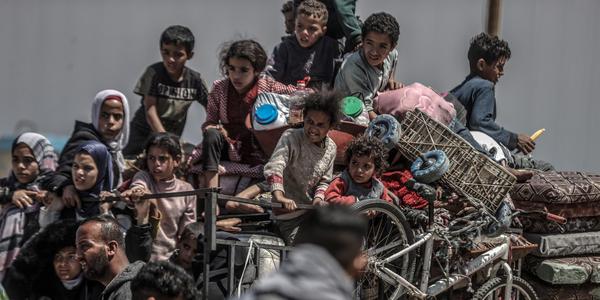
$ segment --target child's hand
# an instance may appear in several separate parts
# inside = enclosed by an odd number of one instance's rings
[[[242,223],[241,219],[237,218],[229,218],[227,219],[223,219],[216,222],[217,229],[230,232],[240,232],[241,228],[236,226]]]
[[[105,214],[109,212],[112,207],[113,203],[111,202],[103,202],[99,204],[100,209],[100,213],[103,214]],[[105,200],[106,197],[111,197],[115,196],[115,194],[111,192],[107,191],[101,191],[99,197],[100,200]]]
[[[329,203],[325,201],[321,198],[319,197],[315,197],[312,202],[312,205],[315,206],[325,206],[329,205]]]
[[[528,135],[522,134],[518,134],[517,145],[517,149],[526,155],[532,152],[535,148],[535,143]]]
[[[286,196],[281,196],[281,197],[276,199],[274,198],[275,201],[280,203],[283,205],[283,209],[290,212],[296,210],[297,208],[297,206],[294,200],[284,197]]]
[[[125,191],[126,192],[121,193],[121,197],[129,204],[134,204],[144,195],[152,193],[146,188],[142,186],[136,185],[130,189]]]
[[[31,206],[33,203],[33,199],[37,196],[37,192],[33,191],[23,190],[16,190],[13,194],[12,199],[11,199],[13,204],[17,207],[22,209]]]
[[[228,133],[227,131],[222,125],[218,124],[216,125],[207,125],[205,128],[205,130],[209,130],[207,129],[213,128],[217,130],[226,138],[228,137]]]
[[[390,79],[388,82],[387,86],[387,90],[394,90],[402,88],[405,85],[401,82]]]
[[[69,185],[65,187],[64,186],[63,192],[63,196],[62,196],[65,206],[70,207],[75,207],[80,208],[81,206],[80,200],[76,190],[74,186],[73,185]]]

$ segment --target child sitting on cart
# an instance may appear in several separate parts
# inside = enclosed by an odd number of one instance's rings
[[[306,211],[297,209],[297,203],[319,205],[324,203],[324,194],[333,176],[333,169],[336,152],[336,146],[333,140],[326,135],[340,119],[340,102],[341,98],[337,93],[330,91],[322,91],[317,93],[306,96],[304,110],[304,128],[287,129],[281,137],[269,161],[264,168],[264,174],[273,196],[272,201],[283,204],[283,209],[273,209],[280,233],[288,245],[292,243],[297,232],[304,220]]]
[[[325,201],[332,204],[351,205],[359,201],[366,199],[381,199],[389,202],[393,201],[383,183],[377,178],[387,166],[387,150],[381,141],[373,137],[364,135],[352,140],[348,146],[345,152],[347,167],[342,173],[331,182],[325,193]]]

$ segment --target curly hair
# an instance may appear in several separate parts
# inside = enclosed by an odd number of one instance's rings
[[[361,135],[361,136],[354,138],[348,145],[345,151],[345,155],[346,163],[349,164],[352,156],[366,156],[372,158],[374,162],[376,174],[380,174],[387,168],[388,164],[387,160],[388,152],[385,146],[379,139],[366,135]]]
[[[336,90],[330,90],[324,89],[318,92],[310,94],[304,97],[304,104],[303,115],[306,116],[308,111],[321,111],[327,114],[329,118],[331,126],[333,126],[337,124],[341,118],[341,102],[342,96]]]
[[[228,75],[227,68],[228,67],[230,58],[241,58],[246,59],[250,62],[254,69],[254,71],[260,73],[265,69],[267,61],[267,55],[263,47],[257,42],[253,40],[237,40],[239,41],[228,42],[223,45],[221,50],[219,53],[220,68],[222,75],[226,76]]]
[[[391,15],[385,12],[379,12],[371,15],[367,18],[363,24],[362,29],[362,38],[364,39],[369,32],[374,32],[388,35],[394,47],[397,43],[399,38],[400,32],[399,24],[395,18]]]
[[[190,29],[184,26],[178,25],[173,25],[164,30],[161,35],[160,42],[161,48],[163,44],[174,45],[178,46],[182,44],[189,56],[192,52],[194,47],[195,39]]]
[[[492,36],[486,33],[482,32],[471,39],[470,46],[468,52],[468,59],[471,66],[474,67],[479,59],[484,59],[487,64],[492,64],[499,60],[502,57],[508,60],[511,56],[511,52],[507,41],[500,39],[496,36]]]
[[[301,2],[296,11],[296,16],[300,15],[300,14],[318,19],[320,19],[322,25],[327,24],[328,18],[328,14],[327,7],[322,2],[315,0],[306,0]]]
[[[198,299],[199,295],[195,287],[194,279],[181,268],[167,261],[159,261],[146,263],[134,278],[131,283],[132,299],[136,300],[141,299],[146,299],[153,296],[159,299],[166,298],[172,298],[181,297],[181,299],[188,300]]]

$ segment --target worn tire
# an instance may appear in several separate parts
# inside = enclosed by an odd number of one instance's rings
[[[504,293],[503,288],[506,284],[506,276],[492,278],[486,282],[477,290],[472,299],[473,300],[485,300],[492,299],[490,300],[500,299],[504,299]],[[535,300],[539,299],[535,291],[531,285],[526,281],[520,277],[514,276],[512,286],[513,284],[513,289],[512,293],[518,293],[518,297],[511,297],[512,299]]]
[[[401,131],[400,123],[391,115],[384,114],[378,116],[373,120],[369,123],[368,127],[364,133],[369,136],[374,137],[382,141],[387,148],[390,149],[394,148],[400,139]]]
[[[425,168],[423,159],[419,157],[414,161],[411,167],[411,172],[416,180],[420,182],[428,184],[436,181],[440,179],[448,170],[450,165],[449,160],[445,153],[441,150],[433,150],[425,153],[423,156],[426,160],[432,162],[430,166],[426,167]]]
[[[367,248],[372,251],[376,250],[380,247],[396,242],[400,241],[402,244],[374,255],[378,258],[387,257],[398,252],[414,242],[414,235],[410,226],[400,209],[392,204],[379,199],[369,199],[360,201],[352,206],[353,210],[359,214],[365,214],[369,211],[374,211],[378,213],[375,217],[369,219],[369,228],[365,244]],[[389,299],[397,287],[390,285],[376,275],[369,266],[367,270],[357,282],[358,295],[360,299]],[[416,266],[416,251],[414,251],[385,265],[407,280],[412,282]]]

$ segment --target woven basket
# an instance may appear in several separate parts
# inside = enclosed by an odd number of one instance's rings
[[[483,154],[479,152],[459,136],[442,124],[434,120],[420,110],[414,110],[406,113],[401,125],[401,135],[397,146],[400,152],[410,160],[414,160],[423,153],[436,149],[444,151],[450,162],[450,167],[440,181],[454,191],[466,197],[477,206],[483,206],[492,214],[496,211],[502,200],[509,192],[516,181],[515,177],[504,168]]]

